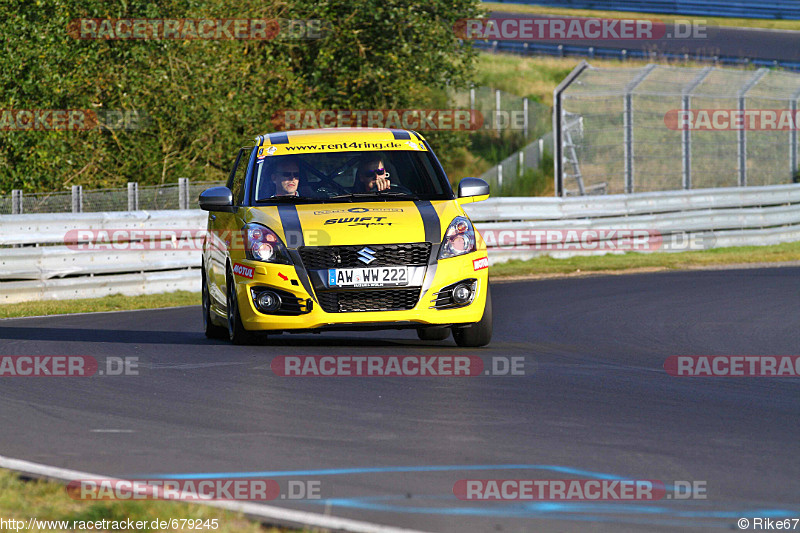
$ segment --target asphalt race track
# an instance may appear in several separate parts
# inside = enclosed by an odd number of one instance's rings
[[[588,46],[599,48],[638,50],[662,53],[684,54],[707,57],[720,56],[793,62],[800,61],[800,48],[797,44],[800,39],[799,32],[794,31],[718,26],[706,23],[704,18],[686,16],[684,24],[677,28],[672,24],[664,24],[665,35],[672,37],[644,40],[627,39],[623,40],[595,39],[541,39],[534,42],[557,44]],[[556,16],[513,13],[494,11],[489,16],[493,18],[552,18]],[[683,35],[690,35],[690,21],[699,27],[693,37],[677,38]],[[660,19],[658,14],[648,18],[658,24]],[[617,18],[625,18],[625,13],[620,13]]]
[[[0,455],[71,469],[128,478],[174,475],[178,477],[268,477],[282,483],[292,480],[319,480],[323,500],[276,500],[268,504],[426,531],[668,531],[712,528],[736,530],[737,517],[800,518],[800,382],[795,378],[692,378],[668,376],[662,365],[670,355],[799,355],[800,267],[758,269],[698,271],[497,283],[493,287],[495,337],[488,349],[461,350],[450,340],[424,344],[410,331],[279,336],[260,346],[238,347],[203,338],[199,307],[8,320],[0,321],[0,355],[75,355],[140,357],[140,376],[0,378]],[[465,355],[524,357],[525,376],[347,378],[277,377],[269,366],[276,355]],[[455,481],[467,479],[643,479],[705,483],[707,499],[663,499],[659,501],[523,502],[460,501],[452,494]]]

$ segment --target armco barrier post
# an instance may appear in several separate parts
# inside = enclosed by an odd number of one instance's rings
[[[12,190],[12,214],[23,214],[23,195],[22,190],[18,190],[14,189],[16,190]]]
[[[127,182],[128,204],[128,211],[135,211],[139,209],[139,201],[138,182]]]
[[[82,186],[78,185],[74,185],[71,187],[72,205],[72,213],[79,213],[83,211],[83,201]]]
[[[189,209],[189,182],[188,178],[179,178],[179,209]]]

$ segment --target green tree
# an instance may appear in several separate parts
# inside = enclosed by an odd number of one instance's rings
[[[287,3],[244,0],[232,6],[221,0],[117,0],[41,0],[25,3],[0,0],[0,109],[55,109],[136,110],[149,117],[144,128],[132,130],[52,131],[0,131],[0,195],[14,188],[32,191],[60,190],[74,183],[92,187],[123,186],[128,180],[148,184],[171,182],[184,175],[194,180],[223,178],[238,147],[251,142],[255,134],[271,131],[270,116],[279,109],[330,108],[400,108],[424,105],[441,90],[467,85],[475,53],[457,41],[452,27],[455,20],[476,15],[477,0],[417,2],[364,0],[315,3],[309,0],[291,0]],[[81,18],[312,18],[326,20],[331,31],[318,40],[79,40],[68,34],[69,22]],[[465,134],[427,135],[446,162],[451,148],[466,145]]]

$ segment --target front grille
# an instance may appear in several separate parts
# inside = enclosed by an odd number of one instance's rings
[[[413,288],[360,290],[336,291],[319,291],[317,294],[320,304],[324,311],[331,313],[346,312],[405,310],[412,309],[417,303],[420,293],[420,287]]]
[[[363,249],[365,245],[349,246],[327,246],[315,247],[307,246],[299,248],[301,258],[306,269],[311,270],[334,268],[355,268],[367,266],[358,259],[358,252]],[[412,266],[427,266],[432,244],[425,242],[423,243],[384,244],[372,244],[365,246],[372,250],[375,260],[369,263],[370,267],[399,265]]]

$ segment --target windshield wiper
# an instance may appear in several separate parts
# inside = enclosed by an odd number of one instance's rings
[[[403,197],[416,200],[418,199],[418,196],[412,193],[408,193],[400,191],[394,190],[395,191],[390,190],[386,191],[380,191],[376,193],[379,196],[386,196]]]
[[[359,199],[363,198],[376,199],[380,199],[388,197],[401,197],[415,200],[419,199],[416,195],[407,193],[400,191],[375,191],[377,192],[363,193],[351,193],[338,195],[328,198],[328,200],[343,199]]]

